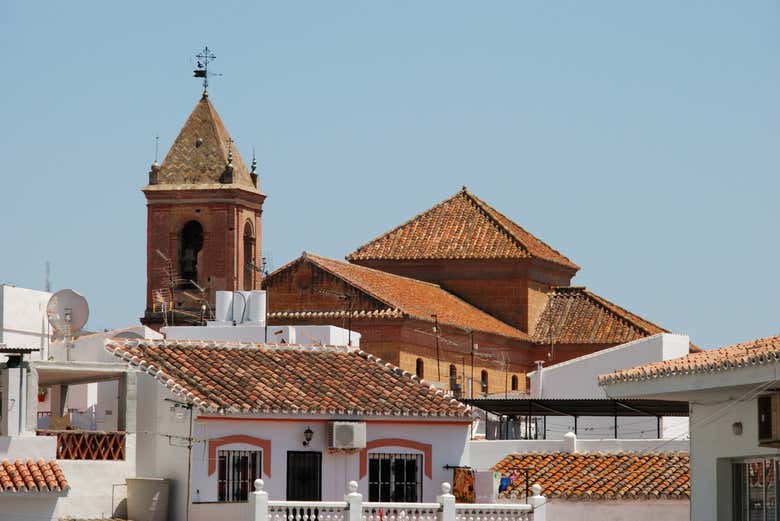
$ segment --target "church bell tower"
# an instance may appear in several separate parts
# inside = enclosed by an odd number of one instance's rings
[[[147,287],[146,310],[140,322],[155,329],[165,325],[199,325],[211,317],[216,290],[258,290],[260,284],[262,209],[265,195],[260,192],[255,158],[248,170],[209,98],[206,89],[161,164],[154,163],[149,173],[148,185],[142,189],[147,201]]]

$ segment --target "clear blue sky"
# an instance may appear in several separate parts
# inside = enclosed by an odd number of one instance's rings
[[[256,146],[265,194],[264,245],[276,268],[306,250],[336,258],[457,191],[462,184],[583,266],[575,281],[671,330],[690,334],[695,343],[710,347],[780,332],[780,231],[780,8],[776,1],[726,2],[458,2],[454,1],[326,2],[24,2],[0,1],[0,49],[2,57],[0,178],[2,182],[0,281],[42,289],[46,259],[52,262],[54,288],[75,287],[92,305],[91,329],[137,324],[145,305],[145,203],[141,192],[159,133],[162,157],[200,95],[200,86],[191,76],[192,57],[206,42],[217,53],[210,96],[246,159]]]

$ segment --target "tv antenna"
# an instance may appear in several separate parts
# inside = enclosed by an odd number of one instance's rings
[[[193,72],[193,76],[196,78],[202,78],[203,88],[203,93],[207,95],[208,81],[209,76],[221,76],[221,74],[209,73],[209,65],[216,57],[213,52],[208,46],[206,46],[194,57],[197,59],[196,63],[196,67]]]
[[[49,322],[55,330],[54,335],[55,338],[63,338],[66,343],[66,359],[70,360],[70,350],[73,346],[73,341],[78,332],[83,328],[87,321],[89,316],[89,308],[86,300],[83,296],[71,289],[63,289],[51,296],[47,305],[47,317]]]

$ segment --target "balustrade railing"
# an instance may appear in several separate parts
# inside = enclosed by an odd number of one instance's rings
[[[442,494],[436,497],[437,503],[363,502],[356,482],[349,482],[349,492],[344,497],[344,501],[330,502],[286,501],[269,501],[267,492],[263,491],[264,483],[259,478],[255,483],[255,491],[249,495],[249,511],[247,519],[251,521],[546,521],[545,499],[538,484],[532,487],[533,496],[528,498],[529,504],[472,504],[456,503],[449,483],[442,484]]]
[[[529,505],[491,504],[456,504],[455,513],[455,521],[530,521],[534,519],[539,520],[538,516],[533,518],[533,507]]]
[[[362,504],[361,521],[438,521],[438,516],[441,506],[439,503],[411,503],[389,502],[366,502]]]
[[[345,501],[339,502],[318,502],[296,501],[268,501],[268,521],[346,521],[344,515],[348,505]]]

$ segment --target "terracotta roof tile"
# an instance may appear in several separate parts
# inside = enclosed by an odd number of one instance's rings
[[[606,343],[624,343],[667,331],[652,323],[581,287],[567,287],[555,287],[533,331],[533,341],[540,343],[549,343],[552,339],[557,343],[577,344]]]
[[[730,371],[746,367],[771,363],[776,364],[780,362],[780,335],[776,335],[716,349],[706,350],[674,359],[656,362],[618,371],[599,377],[600,386],[615,383],[684,376],[691,374]]]
[[[430,321],[433,314],[437,315],[440,323],[453,325],[460,328],[478,330],[515,338],[528,339],[528,335],[484,312],[434,284],[373,269],[304,252],[303,256],[277,270],[268,276],[268,281],[298,263],[308,261],[323,270],[343,280],[360,291],[385,304],[387,308],[381,311],[387,316],[394,314],[401,314],[422,320]],[[275,310],[274,317],[284,312],[306,313],[306,310]],[[358,312],[353,316],[359,316]]]
[[[221,185],[220,180],[228,161],[228,145],[232,140],[221,119],[207,96],[204,95],[198,102],[169,150],[158,171],[158,185],[147,186],[146,189],[170,189],[170,185],[212,185],[226,187],[238,187],[257,192],[246,167],[235,145],[231,146],[234,180],[233,184]]]
[[[533,453],[529,454],[511,454],[492,468],[504,477],[514,477],[509,488],[500,494],[503,498],[523,493],[525,489],[525,478],[524,467],[535,467],[528,473],[529,484],[539,483],[547,497],[577,500],[648,499],[690,499],[690,487],[689,455],[685,453],[621,453],[613,454],[591,453],[586,454],[570,453]],[[513,469],[518,469],[513,476]]]
[[[470,417],[470,408],[406,372],[367,353],[353,348],[335,347],[309,347],[286,345],[194,341],[132,340],[114,339],[106,342],[106,350],[151,374],[173,392],[194,403],[203,410],[223,413],[280,412],[287,413]]]
[[[562,254],[528,232],[486,203],[467,191],[465,187],[460,192],[352,252],[347,258],[352,261],[373,260],[469,259],[538,258],[576,270],[580,268]]]
[[[0,462],[0,494],[6,493],[29,492],[59,492],[67,490],[69,486],[61,469],[55,461],[47,462],[42,459],[36,462],[29,460],[25,462],[18,460],[12,462],[6,459]]]

